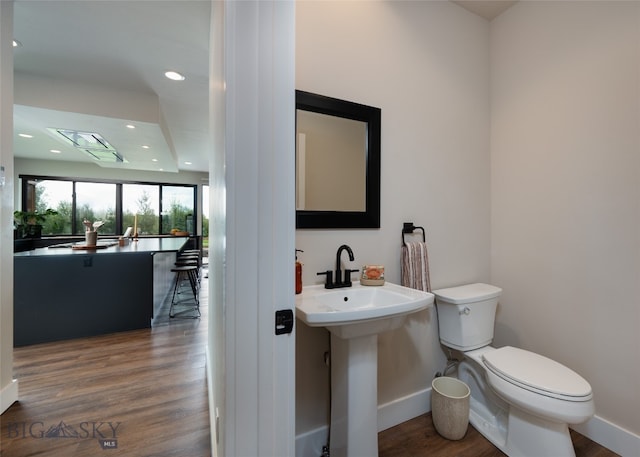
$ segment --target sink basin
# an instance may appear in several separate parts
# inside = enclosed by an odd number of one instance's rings
[[[327,290],[323,285],[307,286],[296,298],[296,316],[310,326],[327,328],[331,333],[331,427],[330,453],[332,457],[378,457],[377,440],[377,338],[379,333],[399,328],[404,322],[407,315],[432,306],[434,299],[433,294],[386,282],[384,286],[363,286],[357,282],[350,288]]]
[[[402,325],[406,315],[424,309],[433,304],[434,296],[429,293],[401,286],[388,282],[381,286],[363,286],[359,283],[354,283],[353,287],[331,290],[325,289],[323,285],[307,286],[301,295],[296,296],[296,316],[310,326],[321,326],[343,338],[349,338],[378,333],[395,329]]]

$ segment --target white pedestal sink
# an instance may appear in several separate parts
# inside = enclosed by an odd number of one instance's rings
[[[434,298],[433,294],[389,283],[382,286],[363,286],[355,282],[351,288],[327,290],[321,285],[307,287],[296,298],[296,316],[308,325],[326,327],[331,333],[331,382],[332,386],[330,452],[332,457],[376,457],[378,453],[377,430],[377,334],[398,328],[404,323],[406,315],[432,306]]]

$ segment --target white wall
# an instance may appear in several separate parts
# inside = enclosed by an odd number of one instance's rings
[[[135,170],[123,170],[111,168],[105,168],[89,163],[72,162],[51,160],[52,161],[16,158],[14,171],[16,184],[20,174],[28,174],[57,177],[73,177],[89,179],[102,179],[125,180],[145,182],[154,182],[199,185],[208,183],[208,173],[183,171],[176,173],[159,172]]]
[[[640,344],[640,148],[640,2],[519,2],[491,24],[492,117],[491,154],[492,184],[492,281],[504,289],[497,317],[496,343],[516,345],[552,357],[583,375],[592,384],[598,417],[640,435],[640,367],[638,356]]]
[[[352,246],[355,256],[352,268],[358,268],[367,263],[385,264],[387,281],[399,283],[402,222],[411,221],[426,228],[433,288],[437,288],[473,281],[489,281],[490,211],[489,112],[489,23],[448,2],[312,2],[296,2],[296,88],[382,108],[382,171],[381,228],[377,230],[297,230],[296,247],[305,251],[300,256],[303,266],[303,285],[322,283],[316,272],[335,268],[335,256],[338,246],[344,243]],[[379,405],[414,395],[424,411],[430,409],[421,393],[429,388],[434,373],[444,368],[444,356],[437,341],[437,327],[434,311],[423,311],[411,317],[404,328],[382,335],[379,340]],[[296,431],[299,435],[328,423],[328,369],[324,364],[324,352],[328,350],[328,333],[323,329],[311,329],[298,321],[297,356]]]

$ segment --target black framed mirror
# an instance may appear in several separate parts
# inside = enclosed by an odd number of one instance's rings
[[[381,110],[374,107],[298,90],[296,94],[296,228],[380,228]]]

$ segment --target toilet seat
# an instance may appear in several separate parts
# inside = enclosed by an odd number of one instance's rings
[[[591,387],[585,379],[567,367],[555,361],[535,353],[514,347],[506,346],[483,354],[482,359],[486,368],[505,381],[534,393],[561,400],[575,402],[584,402],[592,399]]]

